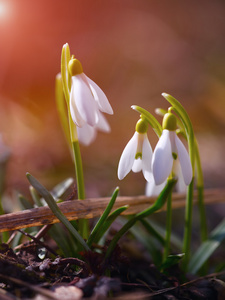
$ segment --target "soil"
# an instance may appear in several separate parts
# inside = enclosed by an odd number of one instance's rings
[[[109,261],[104,261],[104,246],[102,254],[94,252],[81,253],[81,258],[65,258],[55,255],[55,252],[48,247],[48,252],[42,256],[41,251],[43,246],[38,243],[30,242],[22,245],[18,252],[13,251],[7,244],[0,244],[0,299],[4,300],[19,299],[33,299],[37,300],[60,299],[66,300],[87,299],[130,299],[151,299],[156,300],[165,299],[172,300],[181,299],[183,300],[216,299],[220,300],[225,299],[225,272],[215,274],[211,274],[204,277],[196,278],[189,276],[185,276],[177,264],[162,273],[151,262],[127,256],[123,254],[118,245]]]

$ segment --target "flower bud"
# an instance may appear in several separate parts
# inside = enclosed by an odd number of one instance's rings
[[[81,64],[79,60],[77,59],[71,59],[68,64],[68,69],[71,75],[72,76],[73,76],[83,73],[83,69]]]
[[[147,132],[148,126],[147,122],[145,121],[141,118],[136,124],[136,132],[143,134]]]
[[[166,129],[170,131],[175,131],[177,127],[177,121],[175,116],[171,113],[166,113],[164,116],[162,126],[163,130]]]

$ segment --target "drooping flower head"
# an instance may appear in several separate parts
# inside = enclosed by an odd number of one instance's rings
[[[179,161],[179,159],[177,159],[173,161],[172,174],[174,176],[176,176],[177,180],[175,187],[175,191],[178,193],[182,193],[184,194],[186,192],[187,186],[184,181],[182,173],[181,168]],[[155,197],[159,195],[166,185],[167,181],[167,179],[162,183],[158,185],[155,184],[155,181],[152,173],[152,179],[151,181],[147,181],[145,191],[145,195],[149,197]]]
[[[102,113],[114,114],[112,108],[106,96],[102,90],[89,78],[83,73],[83,69],[81,64],[79,60],[72,58],[69,62],[68,66],[68,70],[70,73],[72,82],[70,94],[70,104],[69,102],[71,116],[73,121],[80,129],[78,129],[79,140],[85,144],[89,144],[94,138],[96,134],[96,129],[106,132],[110,132],[110,127],[108,123],[104,117]]]
[[[147,134],[148,125],[145,120],[141,118],[136,125],[136,130],[133,136],[128,143],[124,149],[119,162],[118,169],[118,177],[121,181],[131,170],[134,172],[139,172],[142,170],[144,176],[147,181],[151,179],[151,169],[152,149],[148,139]]]
[[[176,133],[177,126],[176,121],[176,117],[170,112],[165,114],[163,121],[163,131],[154,151],[152,159],[152,170],[156,185],[162,184],[167,178],[170,174],[172,170],[174,160],[179,159],[180,164],[183,178],[186,185],[189,185],[192,179],[193,173],[189,155],[185,147],[181,141],[178,137]]]

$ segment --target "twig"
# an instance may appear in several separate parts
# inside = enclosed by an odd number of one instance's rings
[[[46,244],[41,241],[37,238],[31,235],[30,234],[19,229],[18,230],[18,231],[25,235],[26,236],[27,236],[33,240],[35,242],[45,248],[54,255],[57,256],[57,253],[53,250]]]
[[[11,282],[18,285],[27,287],[27,288],[36,292],[43,295],[49,299],[58,299],[53,292],[50,291],[46,289],[40,287],[36,285],[31,284],[16,278],[11,277],[6,275],[0,274],[0,278],[9,282]]]
[[[41,207],[7,214],[0,216],[0,232],[15,230],[28,227],[48,225],[49,224],[60,223],[48,206]],[[85,218],[90,219],[102,215],[110,200],[110,198],[93,198],[91,199],[66,201],[58,204],[59,208],[69,221]],[[129,215],[139,213],[154,203],[156,198],[152,198],[144,196],[138,196],[136,197],[117,197],[113,209],[116,209],[122,206],[128,205],[130,207],[122,213],[124,215]],[[225,189],[213,189],[211,190],[206,190],[204,195],[206,204],[225,203]],[[185,207],[185,195],[181,194],[173,194],[172,208],[175,209]],[[197,204],[197,190],[194,193],[194,204]],[[166,207],[163,207],[161,211],[165,211]]]
[[[145,293],[138,295],[138,299],[145,299],[148,297],[152,297],[158,295],[164,294],[177,289],[183,287],[187,286],[202,280],[205,279],[216,277],[220,276],[225,274],[225,271],[221,271],[223,272],[214,273],[206,275],[184,283],[183,284],[172,287],[162,289],[149,293]],[[134,286],[141,287],[146,287],[150,289],[151,291],[151,286],[141,284],[141,285],[136,284],[132,284],[122,283],[122,285]],[[129,295],[129,300],[134,299],[137,299],[137,295],[135,294],[133,295]],[[117,300],[122,299],[121,297],[116,297]],[[156,288],[155,286],[154,288]],[[133,297],[134,295],[134,298]]]

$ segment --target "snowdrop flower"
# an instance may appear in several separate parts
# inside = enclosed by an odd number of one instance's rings
[[[77,131],[78,137],[79,142],[86,146],[90,145],[94,140],[97,134],[97,130],[99,130],[103,132],[110,132],[110,127],[107,121],[103,115],[99,111],[99,118],[98,122],[95,126],[91,126],[88,124],[87,123],[82,126],[84,127],[77,127]]]
[[[192,179],[193,173],[189,155],[185,147],[181,141],[178,137],[176,133],[176,117],[170,112],[165,114],[163,121],[163,131],[154,151],[152,159],[152,170],[154,178],[156,185],[162,184],[170,174],[172,170],[174,159],[175,161],[178,156],[180,164],[183,178],[186,185],[189,185]]]
[[[89,78],[83,73],[83,69],[81,63],[76,59],[71,59],[68,65],[68,69],[71,75],[72,84],[70,94],[70,108],[71,116],[73,121],[78,127],[82,127],[86,124],[93,127],[96,126],[104,130],[108,131],[108,125],[106,121],[102,121],[102,112],[110,114],[114,114],[112,108],[106,96],[102,90]]]
[[[119,162],[118,169],[118,177],[121,181],[131,170],[134,172],[139,172],[142,170],[144,176],[147,181],[151,179],[151,169],[152,149],[147,136],[147,132],[148,124],[141,118],[136,125],[136,130],[133,136],[128,143],[123,151]]]
[[[166,180],[161,184],[160,185],[156,185],[155,182],[152,172],[151,175],[151,180],[147,181],[145,189],[145,195],[149,197],[157,197],[161,192],[164,188],[167,182]]]
[[[181,167],[179,161],[179,159],[175,159],[173,164],[172,171],[173,175],[177,177],[177,181],[175,187],[176,192],[179,193],[186,193],[187,186],[186,185],[183,178]],[[153,175],[152,173],[152,177],[151,181],[147,181],[145,189],[145,195],[149,197],[155,197],[159,195],[164,188],[167,182],[167,179],[162,183],[158,185],[156,185]]]

